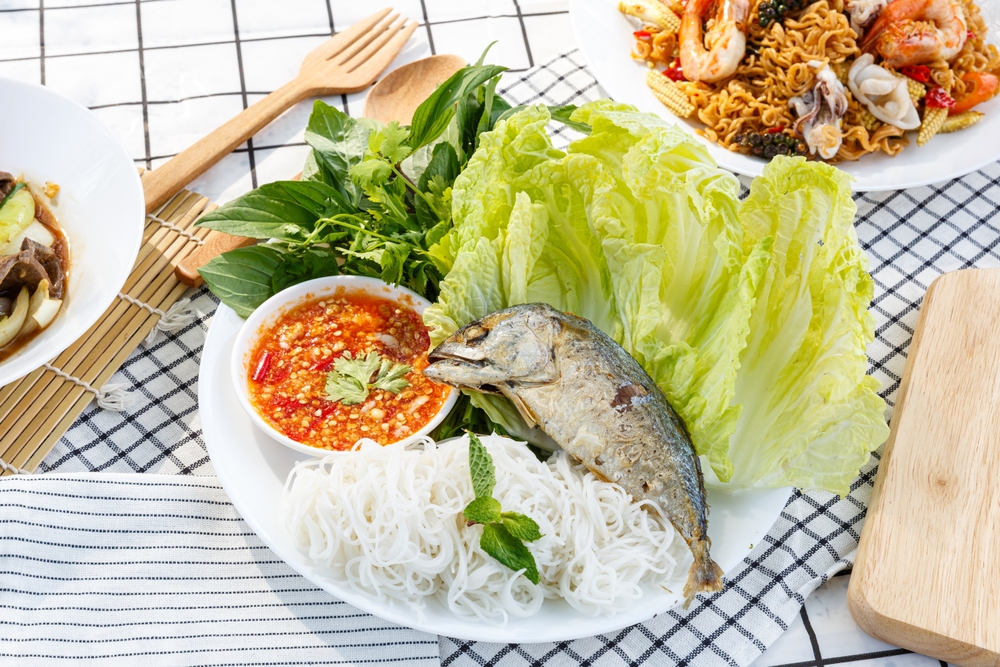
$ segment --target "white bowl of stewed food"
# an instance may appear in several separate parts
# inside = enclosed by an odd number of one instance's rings
[[[86,333],[113,301],[129,275],[141,244],[144,216],[144,197],[136,166],[117,138],[88,109],[43,87],[0,77],[0,176],[0,386],[13,382],[53,359]]]

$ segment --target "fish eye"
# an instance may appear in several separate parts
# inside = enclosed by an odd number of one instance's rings
[[[478,326],[472,326],[465,330],[464,334],[465,342],[476,342],[481,340],[487,336],[488,330]]]

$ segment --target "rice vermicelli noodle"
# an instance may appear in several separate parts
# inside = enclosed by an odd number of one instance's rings
[[[591,616],[623,610],[643,593],[643,585],[664,586],[687,549],[651,503],[634,503],[619,486],[600,480],[562,451],[542,463],[524,444],[496,435],[481,438],[494,460],[497,482],[493,494],[505,510],[527,515],[537,522],[544,537],[527,545],[536,561],[541,581],[537,586],[480,550],[481,525],[467,526],[461,511],[474,497],[469,470],[467,437],[440,445],[426,438],[422,449],[362,441],[354,452],[334,452],[322,459],[302,462],[291,471],[286,487],[284,513],[298,548],[329,576],[379,598],[399,601],[421,612],[432,597],[459,616],[504,625],[510,616],[527,617],[537,612],[546,598],[563,598],[576,610]]]

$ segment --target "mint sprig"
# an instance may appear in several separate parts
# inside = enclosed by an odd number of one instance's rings
[[[533,556],[524,543],[540,539],[542,535],[536,522],[523,514],[512,512],[503,512],[499,501],[491,496],[496,483],[495,468],[489,453],[476,435],[469,432],[469,462],[473,488],[476,498],[468,504],[463,513],[469,525],[482,524],[484,527],[479,546],[488,554],[502,564],[515,571],[523,569],[527,579],[537,585],[540,579],[536,563]]]

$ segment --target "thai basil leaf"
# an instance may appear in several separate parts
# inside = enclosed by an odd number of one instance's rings
[[[434,145],[432,157],[420,177],[417,184],[418,189],[425,194],[426,199],[419,197],[415,198],[414,207],[417,219],[422,228],[429,230],[439,227],[442,222],[451,223],[451,205],[450,198],[446,201],[443,196],[443,191],[452,186],[461,169],[458,158],[452,145],[444,141]],[[426,237],[427,248],[437,242],[448,230],[449,225]]]
[[[280,181],[262,186],[230,202],[200,219],[197,225],[230,234],[259,239],[278,239],[290,241],[297,241],[314,228],[316,220],[340,213],[349,213],[355,210],[337,189],[318,181]]]
[[[258,245],[232,250],[214,258],[199,271],[209,288],[226,305],[234,309],[240,317],[246,318],[260,305],[274,294],[272,287],[272,277],[280,264],[284,253],[273,245],[265,244]]]
[[[301,180],[321,182],[332,187],[336,187],[334,180],[328,169],[318,160],[316,151],[310,150],[305,162],[302,173]]]
[[[300,252],[286,253],[276,268],[272,278],[272,290],[276,294],[293,285],[310,280],[339,274],[339,265],[336,254],[331,250],[324,248],[310,248]]]
[[[325,166],[336,186],[353,206],[357,207],[361,200],[362,194],[361,189],[350,179],[349,169],[363,160],[368,144],[369,128],[335,108],[317,99],[314,105],[305,133],[305,140],[313,149],[317,161]]]
[[[456,112],[456,106],[480,85],[505,71],[508,68],[492,65],[476,65],[466,67],[458,71],[436,89],[415,111],[411,122],[410,133],[410,148],[415,150],[434,141],[445,131]]]

